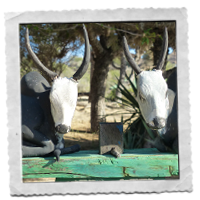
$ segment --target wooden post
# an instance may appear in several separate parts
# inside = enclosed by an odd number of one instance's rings
[[[116,157],[120,157],[120,153],[121,155],[123,152],[123,124],[121,123],[106,123],[102,122],[104,123],[100,123],[99,142],[100,140],[100,154],[110,153]]]

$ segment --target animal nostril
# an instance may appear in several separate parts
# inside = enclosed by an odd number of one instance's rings
[[[59,125],[55,127],[56,132],[59,132],[60,128],[60,125]]]
[[[153,122],[155,126],[155,127],[162,128],[165,126],[165,119],[157,117],[156,116],[153,120]]]
[[[59,124],[59,125],[55,127],[56,132],[63,134],[64,134],[70,131],[71,129],[71,127],[69,126],[67,126],[63,124]]]
[[[158,122],[157,118],[154,118],[153,121],[154,125],[157,127],[159,123]]]

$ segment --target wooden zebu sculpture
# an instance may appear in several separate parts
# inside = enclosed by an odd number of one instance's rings
[[[27,49],[38,69],[48,78],[52,81],[52,88],[45,78],[36,71],[30,72],[23,77],[21,81],[21,97],[22,119],[22,151],[23,157],[30,156],[43,156],[53,153],[59,161],[59,154],[71,153],[79,150],[80,148],[78,144],[64,149],[64,142],[63,135],[71,130],[70,129],[71,123],[75,109],[78,95],[77,82],[86,72],[90,61],[90,44],[85,26],[83,26],[85,41],[85,52],[82,64],[72,78],[61,78],[55,73],[47,69],[40,61],[32,50],[30,45],[28,29],[26,31],[25,41]]]
[[[177,110],[177,89],[176,76],[177,78],[176,70],[172,73],[168,79],[167,84],[163,77],[161,69],[164,65],[165,59],[167,54],[168,46],[168,37],[167,28],[165,28],[164,37],[163,39],[162,50],[159,61],[156,68],[151,71],[141,71],[141,70],[132,57],[129,51],[126,38],[123,38],[123,45],[125,54],[127,59],[131,66],[134,70],[137,75],[137,95],[136,99],[139,105],[142,115],[148,126],[148,127],[157,132],[158,137],[156,139],[153,143],[154,147],[163,152],[168,151],[178,152],[178,133]]]

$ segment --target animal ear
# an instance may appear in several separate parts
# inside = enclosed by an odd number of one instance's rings
[[[162,46],[162,50],[160,56],[159,61],[155,69],[159,70],[160,68],[160,71],[163,67],[165,62],[166,54],[167,56],[168,44],[168,32],[166,27],[165,26],[163,41]]]

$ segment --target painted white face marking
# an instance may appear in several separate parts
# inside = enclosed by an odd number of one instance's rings
[[[59,78],[55,80],[51,89],[50,96],[51,107],[51,111],[55,125],[55,127],[60,124],[66,125],[67,126],[71,126],[71,122],[73,117],[77,101],[78,93],[78,87],[77,89],[78,82],[77,82],[70,78]]]
[[[163,77],[161,72],[163,71],[159,70],[151,71],[144,71],[140,73],[137,77],[137,86],[138,90],[137,97],[137,101],[139,105],[142,114],[147,124],[155,126],[154,120],[157,119],[163,119],[161,124],[164,124],[163,120],[166,120],[168,113],[169,105],[169,101],[167,95],[167,90],[168,90],[166,82]]]

